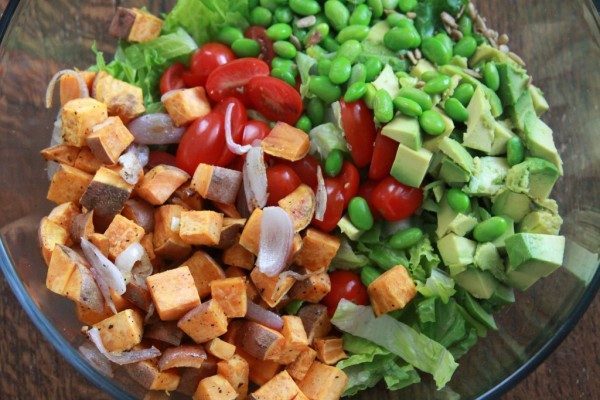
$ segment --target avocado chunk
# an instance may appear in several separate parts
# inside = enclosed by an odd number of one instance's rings
[[[537,199],[544,199],[548,197],[560,175],[558,170],[555,165],[543,159],[530,157],[525,160],[525,161],[512,167],[509,171],[506,178],[506,184],[509,190],[519,193],[526,193],[531,197]]]
[[[473,170],[474,166],[474,162],[473,158],[465,148],[461,144],[454,140],[448,137],[444,137],[439,144],[439,150],[448,156],[452,161],[465,170],[470,174]]]
[[[495,305],[500,306],[515,303],[515,296],[514,291],[512,288],[502,284],[498,284],[495,291],[489,299],[490,302]]]
[[[427,139],[423,143],[423,147],[432,152],[437,152],[439,149],[439,145],[444,138],[450,136],[454,130],[455,126],[453,120],[446,115],[444,111],[439,108],[435,107],[434,110],[439,113],[442,117],[446,126],[445,131],[441,135],[437,136],[431,136],[427,135]],[[437,99],[439,102],[439,95]]]
[[[463,270],[469,265],[472,264],[476,248],[476,243],[473,241],[457,235],[451,232],[436,243],[440,254],[445,265],[451,268],[451,273],[453,269],[458,273]]]
[[[511,119],[515,127],[520,131],[524,131],[525,127],[525,123],[531,114],[535,115],[535,110],[533,104],[532,97],[529,91],[525,91],[518,100],[516,104],[507,107],[507,114]]]
[[[523,69],[512,64],[506,63],[502,63],[497,65],[500,78],[500,85],[498,93],[503,105],[508,106],[516,104],[520,97],[527,89],[529,81],[529,77]]]
[[[469,182],[471,175],[461,167],[456,164],[447,157],[445,157],[442,161],[441,167],[439,173],[439,178],[450,185],[455,184],[460,184]]]
[[[497,330],[498,329],[493,316],[489,313],[468,293],[461,291],[459,295],[462,304],[465,308],[472,316],[486,327],[493,330]]]
[[[490,104],[491,113],[494,118],[500,117],[504,113],[504,108],[501,100],[497,94],[492,90],[487,87],[482,85],[483,90],[486,98]]]
[[[423,58],[422,57],[412,69],[410,72],[411,75],[417,78],[420,78],[425,72],[436,71],[436,69],[433,64],[430,63],[427,59]]]
[[[506,280],[505,267],[504,263],[495,245],[490,242],[478,244],[474,258],[474,265],[478,268],[484,271],[489,271],[496,278],[503,281]]]
[[[490,272],[479,270],[473,267],[468,267],[467,269],[453,277],[453,278],[457,284],[468,292],[474,297],[480,299],[489,299],[495,291],[499,283],[492,275]]]
[[[473,67],[477,66],[483,62],[493,61],[497,63],[506,63],[517,66],[516,62],[510,58],[508,54],[497,49],[487,44],[481,44],[477,49],[469,61],[469,65]]]
[[[386,65],[376,80],[372,82],[376,89],[380,90],[384,90],[388,92],[392,99],[398,96],[400,90],[398,78],[396,76],[391,65],[387,64]]]
[[[469,116],[466,124],[467,128],[463,138],[463,146],[488,153],[491,151],[495,135],[495,121],[492,115],[489,101],[486,99],[484,91],[481,86],[477,86],[473,96],[467,108],[469,112]]]
[[[439,210],[437,216],[437,226],[436,233],[438,238],[442,238],[448,233],[453,233],[459,236],[464,236],[474,228],[478,221],[475,217],[454,211],[449,205],[445,197],[444,197],[439,205]]]
[[[340,228],[341,232],[345,234],[350,240],[357,241],[361,237],[364,232],[353,225],[348,216],[343,216],[340,220],[337,225]]]
[[[395,160],[392,166],[390,174],[400,182],[406,185],[414,187],[420,187],[423,180],[428,170],[431,159],[433,154],[425,148],[422,148],[417,151],[411,149],[403,144],[399,144]]]
[[[511,124],[509,120],[503,121],[494,121],[494,137],[489,155],[499,155],[506,154],[506,147],[508,140],[515,136],[511,129]]]
[[[505,181],[509,170],[509,166],[505,158],[499,157],[475,157],[474,162],[473,175],[467,186],[463,189],[465,192],[474,196],[492,196],[499,192],[503,187]]]
[[[549,105],[541,89],[533,85],[529,85],[529,92],[532,98],[533,106],[537,115],[540,116],[549,110]]]
[[[416,118],[411,118],[403,116],[398,116],[393,120],[382,128],[382,134],[408,147],[413,150],[418,151],[422,146],[422,139],[419,122]]]
[[[366,39],[374,44],[382,44],[384,39],[385,34],[391,29],[389,25],[386,21],[380,21],[374,25],[370,28],[369,33]]]
[[[513,191],[506,189],[498,193],[498,195],[493,198],[492,212],[496,215],[502,215],[507,216],[516,222],[520,222],[531,210],[532,203],[530,199],[526,194],[513,192]]]
[[[525,143],[532,156],[544,159],[554,164],[562,176],[563,172],[562,160],[554,143],[553,132],[551,128],[547,125],[536,115],[532,113],[528,113],[525,122],[524,132],[525,136]]]
[[[504,234],[492,242],[491,243],[499,250],[504,251],[505,249],[505,239],[511,236],[514,235],[515,231],[515,225],[514,221],[510,218],[506,216],[502,216],[507,222],[507,228]]]
[[[438,180],[439,181],[434,181],[425,186],[424,189],[425,193],[432,192],[434,196],[436,202],[438,203],[442,201],[444,194],[445,191],[443,182]]]
[[[433,177],[437,179],[439,179],[439,175],[442,165],[443,161],[448,158],[444,155],[444,154],[438,151],[434,152],[427,172]]]
[[[557,235],[559,232],[563,222],[562,218],[558,215],[547,210],[536,210],[525,216],[521,222],[520,231],[526,233],[535,233],[553,235]]]

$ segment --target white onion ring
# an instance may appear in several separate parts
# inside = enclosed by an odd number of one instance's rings
[[[168,114],[162,113],[157,113],[153,114],[147,114],[137,118],[130,122],[127,127],[135,138],[134,142],[139,144],[148,145],[162,145],[179,143],[185,131],[185,128],[176,127]]]
[[[119,157],[118,161],[122,168],[120,172],[121,177],[128,183],[133,185],[137,184],[144,167],[149,162],[149,147],[142,145],[131,145],[126,152]]]
[[[325,214],[327,206],[327,193],[321,168],[322,167],[318,166],[317,173],[317,178],[318,184],[315,196],[316,196],[316,200],[315,219],[319,221],[323,221]]]
[[[78,82],[80,93],[80,98],[85,98],[89,97],[89,90],[82,76],[77,71],[70,69],[61,70],[54,74],[49,83],[46,91],[45,100],[45,104],[46,108],[51,108],[53,105],[53,100],[55,87],[58,79],[64,75],[74,76]]]
[[[116,257],[115,261],[115,265],[121,272],[124,276],[130,275],[133,267],[136,262],[140,261],[145,253],[144,247],[138,242],[134,242],[124,250]]]
[[[111,364],[100,352],[92,343],[87,342],[77,348],[79,351],[86,360],[98,371],[104,375],[111,378],[114,376]]]
[[[245,196],[250,212],[256,208],[261,208],[266,205],[268,196],[267,189],[268,184],[266,172],[266,168],[263,151],[261,147],[252,147],[246,155],[246,158],[243,169],[243,179]]]
[[[224,120],[225,129],[225,133],[226,143],[229,150],[233,153],[238,155],[242,155],[247,153],[252,147],[251,145],[241,145],[233,141],[233,137],[231,123],[234,104],[230,103],[227,107]]]
[[[155,312],[155,307],[153,301],[150,305],[148,310],[144,319],[144,325],[148,323],[151,319],[153,316]]]
[[[109,286],[104,277],[101,273],[97,268],[92,267],[90,270],[91,274],[99,289],[101,293],[105,303],[109,308],[113,314],[117,314],[118,312],[115,305],[111,295]]]
[[[276,330],[281,330],[283,327],[283,322],[282,318],[278,315],[254,303],[255,302],[248,301],[247,306],[247,312],[245,318],[251,320],[260,324]]]
[[[87,260],[90,263],[92,270],[96,269],[100,275],[108,285],[109,288],[114,290],[117,294],[122,295],[126,290],[126,282],[124,277],[120,270],[107,258],[102,253],[99,249],[86,239],[82,237],[81,240],[81,247]]]
[[[98,328],[91,328],[87,333],[89,338],[103,355],[110,361],[119,365],[125,365],[159,357],[161,353],[157,348],[153,346],[149,349],[137,350],[119,353],[113,352],[108,352],[104,346]]]
[[[146,278],[153,273],[153,266],[145,250],[139,262],[134,265],[131,271],[132,282],[133,281],[139,286],[143,288],[147,288],[146,282]]]
[[[310,278],[312,276],[317,275],[323,273],[319,271],[312,271],[305,274],[301,274],[297,272],[291,270],[287,270],[280,273],[279,278],[280,281],[289,277],[291,277],[296,280],[299,281],[303,281]]]
[[[261,223],[260,244],[256,264],[260,271],[269,277],[273,277],[279,274],[286,266],[292,247],[294,235],[294,228],[293,223],[288,213],[279,207],[267,207],[263,209]]]

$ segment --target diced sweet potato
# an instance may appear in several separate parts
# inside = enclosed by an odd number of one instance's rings
[[[182,345],[184,346],[172,347],[167,349],[163,352],[161,357],[158,362],[159,371],[162,371],[174,368],[188,367],[193,368],[200,368],[202,364],[207,357],[205,350],[199,345]]]
[[[294,396],[293,400],[311,400],[305,395],[300,390],[295,397]]]
[[[177,391],[191,398],[195,392],[201,380],[216,374],[216,362],[211,361],[210,357],[202,364],[200,368],[180,368],[179,370],[181,377]],[[208,368],[211,364],[213,368]]]
[[[305,157],[310,148],[310,142],[309,137],[306,133],[299,129],[282,122],[278,122],[266,138],[262,141],[261,145],[265,153],[273,156],[291,161],[296,161]]]
[[[180,346],[183,338],[184,334],[177,326],[177,321],[162,321],[160,320],[145,326],[144,334],[144,338],[155,340],[175,346]],[[203,357],[206,358],[206,353]]]
[[[214,338],[205,345],[207,352],[217,358],[223,360],[227,360],[231,358],[235,354],[236,346],[218,338]]]
[[[331,283],[330,278],[326,271],[321,273],[316,273],[309,275],[308,279],[297,281],[289,292],[289,297],[293,299],[302,300],[312,303],[319,303],[331,289]]]
[[[124,39],[130,42],[145,42],[150,41],[158,37],[162,28],[163,22],[161,19],[145,11],[135,8],[128,8],[118,7],[109,28],[109,34],[120,39]]]
[[[128,309],[118,313],[94,325],[99,331],[102,342],[108,351],[114,351],[119,352],[131,349],[142,341],[143,329],[143,318],[140,313],[132,309]]]
[[[416,286],[405,267],[398,265],[380,276],[367,287],[373,310],[377,316],[396,310],[404,308],[416,295]]]
[[[238,334],[238,343],[247,353],[261,360],[277,360],[280,355],[284,345],[285,339],[281,333],[272,329],[252,321],[246,321]]]
[[[258,268],[254,268],[250,275],[252,281],[256,287],[262,299],[271,307],[275,307],[291,289],[295,282],[294,278],[290,276],[283,277],[279,276],[270,277],[260,272]]]
[[[56,244],[54,247],[49,264],[46,279],[46,287],[51,291],[62,296],[65,295],[67,285],[72,275],[79,265],[83,266],[88,263],[77,253],[68,247],[61,244]]]
[[[245,224],[247,220],[245,219],[235,219],[224,217],[223,222],[223,226],[221,232],[219,243],[216,247],[220,249],[226,249],[231,247],[238,243],[239,235]]]
[[[134,364],[124,365],[125,369],[130,376],[146,389],[150,390],[173,391],[177,389],[180,381],[180,377],[177,371],[173,369],[167,370],[161,372],[158,368],[157,361],[154,359],[142,361]]]
[[[215,246],[219,244],[220,236],[223,223],[223,215],[213,211],[183,211],[181,215],[179,235],[183,241],[189,244],[198,245]]]
[[[146,279],[147,285],[159,315],[162,320],[178,320],[186,313],[200,304],[200,299],[192,276],[188,267],[184,266],[152,275]]]
[[[79,244],[82,238],[89,239],[90,236],[95,233],[95,229],[93,221],[93,211],[90,211],[84,214],[79,214],[75,216],[72,220],[71,225],[69,229],[70,237],[73,242]]]
[[[311,400],[338,400],[342,395],[348,380],[347,375],[341,370],[335,367],[326,365],[319,362],[315,361],[310,368],[303,380],[298,383],[299,387],[304,394]]]
[[[335,236],[327,234],[313,228],[309,228],[306,232],[303,242],[302,250],[300,251],[295,260],[296,264],[304,267],[312,271],[320,270],[328,267],[339,249],[340,245],[340,240]]]
[[[116,215],[104,234],[109,239],[109,256],[114,259],[132,244],[140,241],[144,235],[144,229],[136,224],[132,221],[120,215]]]
[[[250,270],[254,268],[255,260],[255,255],[249,251],[244,247],[238,243],[237,243],[232,246],[228,248],[223,251],[222,259],[224,264],[238,267]]]
[[[297,381],[301,381],[306,375],[311,366],[315,360],[317,355],[316,351],[310,347],[306,347],[292,363],[288,365],[286,369],[291,376]]]
[[[156,210],[154,215],[155,225],[153,240],[154,244],[154,250],[157,255],[163,257],[176,260],[185,258],[191,252],[191,246],[183,241],[179,235],[180,219],[183,208],[178,205],[165,205],[160,207]]]
[[[126,299],[137,307],[147,312],[150,310],[150,305],[152,305],[153,301],[145,282],[140,283],[135,280],[131,280],[127,285],[126,289],[126,293],[123,295]]]
[[[181,329],[197,343],[203,343],[220,336],[227,332],[227,318],[220,306],[216,301],[208,301],[191,310],[179,320],[178,327]]]
[[[173,90],[162,96],[161,100],[176,126],[182,126],[190,123],[197,119],[207,115],[211,111],[211,107],[206,95],[205,89],[199,86],[194,88]]]
[[[186,209],[191,210],[202,210],[204,202],[202,198],[195,190],[190,187],[190,182],[188,182],[178,188],[175,192],[170,201],[172,204],[176,204],[180,205]]]
[[[119,214],[123,208],[125,203],[131,194],[133,186],[124,181],[122,177],[114,170],[103,167],[98,170],[81,198],[81,205],[89,210],[94,210],[95,217],[108,220],[112,219],[115,215]]]
[[[214,375],[214,376],[207,378],[201,380],[195,393],[194,392],[193,400],[233,400],[237,398],[238,394],[229,382],[229,381],[219,375]]]
[[[123,123],[119,117],[109,117],[104,121],[93,126],[86,139],[87,144],[96,158],[105,164],[111,165],[117,163],[120,156],[127,147],[134,141],[134,137]]]
[[[257,256],[260,242],[260,238],[262,215],[262,209],[256,208],[252,213],[247,222],[243,230],[239,240],[239,244],[255,255]]]
[[[312,220],[315,212],[316,202],[315,194],[310,187],[304,184],[302,184],[291,193],[280,200],[277,204],[289,214],[293,222],[295,231],[298,232],[306,228]]]
[[[242,218],[241,214],[240,214],[235,205],[236,204],[227,204],[216,201],[213,201],[213,205],[227,217],[237,219]]]
[[[210,283],[213,281],[225,278],[225,273],[214,259],[204,251],[196,251],[189,259],[182,263],[182,265],[187,265],[192,275],[198,292],[201,298],[208,296],[211,292]]]
[[[49,213],[48,218],[51,221],[56,223],[65,229],[69,231],[73,218],[80,213],[80,209],[75,202],[68,202],[57,206]]]
[[[139,199],[130,199],[126,201],[121,214],[122,215],[143,228],[145,232],[150,233],[154,230],[154,207],[143,200]]]
[[[233,204],[235,201],[242,182],[242,173],[238,171],[206,164],[199,164],[195,172],[190,186],[197,191],[203,198],[227,204]]]
[[[250,371],[249,377],[250,381],[257,385],[262,386],[278,373],[281,368],[279,364],[271,360],[261,360],[251,355],[238,346],[236,352],[248,362]]]
[[[335,365],[339,361],[343,359],[347,358],[347,354],[343,351],[343,342],[342,338],[329,337],[327,338],[323,338],[315,339],[314,343],[314,347],[317,353],[317,356],[320,361],[328,365]]]
[[[308,347],[309,344],[307,336],[301,319],[296,316],[286,315],[282,317],[284,325],[281,332],[285,338],[284,347],[280,356],[277,361],[283,364],[289,364],[294,361],[303,350]]]
[[[92,180],[92,176],[82,171],[67,165],[61,164],[58,170],[52,178],[47,195],[47,199],[58,204],[70,202],[79,203],[81,197]]]
[[[70,239],[68,231],[60,225],[55,222],[51,221],[48,217],[44,217],[41,221],[38,231],[38,238],[43,258],[47,265],[49,265],[53,251],[56,245],[66,245]]]
[[[61,119],[62,123],[61,130],[62,137],[65,144],[80,147],[84,146],[86,142],[86,138],[90,132],[93,126],[106,120],[108,116],[107,111],[107,106],[103,102],[90,98],[80,98],[71,100],[64,105],[61,111]]]
[[[234,278],[229,278],[214,280],[210,283],[211,292],[211,296],[213,300],[217,301],[223,310],[227,317],[232,318],[245,317],[247,309],[246,279],[242,277],[232,277]]]
[[[236,399],[239,400],[243,400],[247,397],[249,382],[249,364],[244,358],[237,354],[234,354],[231,358],[217,363],[217,370],[218,374],[228,380],[228,381],[236,391],[238,395]]]
[[[94,174],[104,165],[100,160],[96,158],[89,147],[82,147],[79,152],[75,161],[74,167],[90,174]]]
[[[189,175],[184,171],[176,167],[168,165],[158,165],[148,172],[141,181],[136,189],[137,195],[151,204],[156,206],[164,204],[175,191],[189,179]]]
[[[284,370],[278,374],[250,395],[250,399],[255,400],[293,400],[300,391],[299,387],[297,385],[287,371]]]
[[[309,343],[313,343],[314,339],[325,337],[331,331],[331,323],[325,306],[320,304],[311,304],[303,307],[299,310],[298,315],[301,318],[308,337]]]
[[[63,144],[59,144],[42,150],[41,154],[44,159],[48,161],[53,161],[62,164],[74,167],[75,161],[81,149],[79,147]]]
[[[105,235],[98,233],[93,233],[89,235],[88,236],[88,240],[101,251],[101,253],[107,257],[109,256],[109,251],[110,245],[108,239]]]
[[[87,325],[93,325],[100,322],[105,319],[113,315],[113,312],[106,306],[102,311],[98,312],[90,309],[89,308],[78,303],[74,303],[76,315],[78,319],[82,324]]]
[[[115,78],[102,70],[97,75],[94,81],[93,88],[94,97],[105,104],[109,115],[114,116],[119,116],[126,125],[133,119],[145,112],[142,89],[136,86]]]
[[[61,106],[63,106],[69,101],[75,99],[80,98],[81,94],[80,86],[78,80],[75,76],[69,75],[62,75],[59,80],[60,100]],[[95,77],[96,73],[91,71],[78,71],[79,76],[83,79],[89,92],[91,88],[93,81]]]

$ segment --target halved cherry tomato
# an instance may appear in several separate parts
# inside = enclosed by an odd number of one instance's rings
[[[217,165],[222,155],[225,144],[223,133],[223,118],[220,113],[212,112],[207,115],[194,121],[188,128],[184,134],[178,148],[176,156],[177,166],[192,175],[199,164],[204,163],[213,165]]]
[[[327,205],[323,221],[319,221],[313,218],[312,225],[320,229],[325,232],[331,232],[337,225],[337,224],[342,217],[344,210],[344,198],[342,185],[335,179],[328,178],[324,180],[327,193]]]
[[[319,161],[314,157],[310,155],[306,155],[303,159],[293,162],[289,163],[292,168],[300,178],[302,182],[306,184],[316,191],[318,185],[317,174],[317,170],[320,165]]]
[[[206,79],[203,79],[189,70],[185,70],[182,75],[182,78],[185,85],[185,87],[190,88],[201,86],[202,86],[206,83]]]
[[[369,178],[375,180],[381,180],[388,176],[394,162],[399,143],[396,141],[380,133],[378,133],[375,141],[373,154],[369,170]]]
[[[352,157],[356,166],[360,168],[367,166],[372,161],[373,151],[373,147],[377,134],[372,111],[367,106],[362,100],[350,103],[340,100],[342,124]]]
[[[303,109],[303,104],[302,99],[298,91],[283,81],[279,79],[269,76],[259,76],[251,79],[246,88],[248,99],[252,108],[258,111],[267,118],[274,121],[282,121],[291,125],[295,125],[302,113]]]
[[[376,219],[380,219],[381,215],[374,205],[372,201],[372,196],[374,191],[378,184],[378,182],[370,180],[368,180],[361,184],[357,195],[363,197],[367,202],[370,208],[373,215]]]
[[[369,299],[367,289],[361,280],[359,274],[344,270],[336,270],[329,274],[331,282],[331,290],[322,300],[322,304],[327,306],[329,315],[332,316],[335,312],[339,302],[343,299],[348,300],[358,305],[368,305]]]
[[[160,82],[160,91],[162,95],[172,90],[184,88],[185,86],[182,76],[185,71],[185,66],[180,63],[175,63],[165,70],[161,77]]]
[[[335,179],[340,183],[342,187],[342,191],[344,198],[344,208],[346,208],[351,199],[357,195],[359,189],[360,179],[360,175],[358,170],[351,161],[344,161],[341,172]]]
[[[277,202],[295,190],[302,183],[299,177],[290,166],[283,164],[277,164],[267,168],[268,190],[269,195],[268,200],[268,205],[277,205]]]
[[[243,132],[243,136],[241,142],[242,145],[251,145],[256,140],[261,140],[265,138],[269,134],[271,129],[265,122],[257,120],[249,120],[244,127]]]
[[[423,200],[423,191],[419,188],[415,188],[407,186],[399,182],[390,176],[381,181],[375,188],[372,194],[372,203],[374,208],[388,221],[396,221],[405,219],[414,214],[421,205]]]
[[[229,63],[236,59],[235,55],[229,47],[219,43],[206,43],[197,50],[192,57],[190,63],[190,73],[185,76],[187,83],[190,87],[205,85],[210,74],[219,66]]]
[[[162,151],[151,151],[149,155],[149,160],[147,166],[148,168],[152,168],[158,165],[166,165],[177,166],[177,164],[175,156],[169,153]]]
[[[224,144],[223,151],[221,157],[217,163],[220,166],[225,166],[232,162],[236,155],[229,150],[226,144],[225,133],[225,121],[226,111],[229,105],[233,103],[233,107],[231,121],[232,137],[235,143],[240,143],[242,140],[244,127],[247,122],[247,115],[245,106],[241,101],[233,97],[230,97],[220,102],[213,110],[215,112],[221,115],[223,119],[223,131],[222,135]]]
[[[275,53],[273,48],[273,44],[272,40],[268,36],[265,28],[260,26],[252,26],[245,30],[245,37],[256,41],[260,44],[261,50],[259,58],[270,64],[274,57]]]
[[[270,72],[269,66],[264,62],[255,58],[241,58],[217,67],[208,77],[205,87],[210,98],[214,101],[220,101],[228,97],[236,97],[244,100],[245,87],[250,80],[257,76],[268,76]]]

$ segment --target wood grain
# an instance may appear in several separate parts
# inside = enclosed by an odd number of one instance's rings
[[[0,279],[0,318],[3,322],[0,327],[0,399],[60,399],[64,400],[85,399],[108,399],[108,397],[91,385],[69,365],[62,358],[42,336],[34,326],[19,305],[4,279]],[[598,330],[600,323],[600,297],[598,297],[574,330],[565,341],[539,368],[505,396],[506,399],[600,399],[600,385],[597,380],[600,370],[600,337]],[[19,215],[18,210],[10,207],[4,207],[2,221],[12,221],[11,213]],[[485,3],[486,15],[493,15],[493,8],[506,2],[504,0]],[[0,175],[16,172],[4,167],[0,169]],[[8,0],[0,0],[0,11],[5,8]]]

